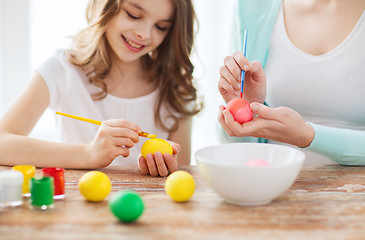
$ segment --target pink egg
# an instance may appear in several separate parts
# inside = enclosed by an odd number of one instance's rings
[[[241,124],[252,120],[253,116],[253,113],[251,109],[250,108],[250,104],[246,101],[240,98],[236,98],[238,99],[233,99],[227,104],[226,109],[230,111],[233,116],[235,121],[239,122]]]
[[[246,166],[254,166],[252,167],[259,166],[267,166],[271,165],[266,161],[261,159],[253,159],[251,160],[247,162],[246,161]]]

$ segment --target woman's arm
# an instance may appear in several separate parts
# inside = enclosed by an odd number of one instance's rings
[[[234,121],[232,116],[229,111],[225,110],[221,106],[218,120],[229,136],[243,137],[250,136],[265,138],[301,147],[323,155],[338,163],[345,165],[365,165],[365,131],[336,128],[323,126],[311,123],[305,122],[299,114],[293,110],[285,107],[272,108],[256,103],[252,103],[251,108],[257,116],[252,121],[242,124]]]
[[[305,149],[321,154],[340,164],[347,165],[365,165],[365,131],[344,129],[331,127],[322,126],[317,124],[309,123],[315,131],[315,136],[310,146]]]
[[[219,111],[218,120],[228,135],[238,137],[248,137],[248,136],[268,139],[293,145],[304,148],[310,145],[314,137],[314,131],[312,127],[304,121],[302,117],[298,113],[291,109],[284,107],[272,108],[255,102],[250,105],[252,112],[257,115],[254,119],[243,124],[240,124],[234,120],[232,114],[221,106]]]

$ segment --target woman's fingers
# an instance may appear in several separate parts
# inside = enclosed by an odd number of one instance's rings
[[[233,55],[233,59],[235,62],[238,68],[238,73],[236,69],[234,70],[236,74],[238,74],[240,80],[241,75],[241,71],[242,69],[246,71],[249,70],[246,68],[250,63],[247,58],[246,58],[242,52],[235,52]]]
[[[240,82],[241,70],[239,66],[233,58],[233,57],[229,57],[231,56],[225,58],[224,63],[225,64],[220,70],[220,75],[225,78],[226,78],[228,82],[234,86],[236,88],[239,84]]]
[[[226,118],[224,114],[222,113],[225,111],[226,111],[224,107],[225,106],[219,106],[218,120],[220,124],[223,128],[227,134],[227,135],[232,136],[233,133],[229,127],[227,126],[226,122]],[[228,112],[228,115],[229,113],[232,117],[232,115]]]
[[[223,110],[224,121],[225,125],[225,129],[228,135],[231,136],[237,136],[237,131],[241,129],[242,129],[243,125],[234,120],[233,116],[229,111],[229,110],[224,109],[226,110]]]
[[[225,91],[233,95],[233,96],[237,96],[240,91],[241,90],[237,88],[237,84],[236,87],[232,87],[235,86],[228,82],[226,78],[222,77],[221,77],[218,82],[218,88],[221,94],[223,95],[225,94],[224,90]]]
[[[280,121],[281,118],[282,120],[282,115],[285,114],[285,111],[282,111],[282,108],[271,108],[262,104],[255,102],[254,102],[250,104],[250,107],[254,114],[261,116],[261,117],[269,120],[273,120]]]
[[[253,61],[247,65],[246,66],[247,68],[245,70],[259,74],[262,74],[265,78],[265,74],[261,64],[259,61],[253,60],[255,61]]]

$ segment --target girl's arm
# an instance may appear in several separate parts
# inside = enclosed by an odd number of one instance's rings
[[[190,165],[191,161],[191,139],[192,121],[192,117],[186,117],[188,118],[180,119],[179,122],[179,127],[177,131],[170,134],[169,140],[179,144],[180,146],[181,151],[179,151],[177,160],[179,165]]]
[[[88,169],[104,167],[110,164],[115,157],[119,155],[128,156],[129,152],[128,148],[134,145],[134,142],[138,142],[138,135],[139,127],[133,124],[123,120],[112,120],[103,122],[94,140],[88,144],[79,144],[59,143],[35,139],[27,137],[48,106],[50,97],[48,88],[44,79],[37,73],[23,94],[4,115],[0,122],[0,164],[13,166],[22,164],[33,165],[37,167],[46,167],[55,166],[67,168],[79,168]]]
[[[31,138],[27,137],[48,106],[49,102],[49,93],[47,85],[40,75],[36,74],[27,88],[21,96],[4,115],[0,122],[0,163],[4,165],[10,165],[10,166],[23,164],[32,165],[39,167],[57,166],[64,167],[84,167],[80,164],[84,162],[82,154],[85,146],[73,144],[60,144]],[[80,154],[74,154],[75,152]]]

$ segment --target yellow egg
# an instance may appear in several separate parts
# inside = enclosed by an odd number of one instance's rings
[[[195,190],[195,182],[193,176],[189,173],[185,171],[176,171],[169,175],[165,183],[165,191],[171,198],[173,200],[177,202],[184,202],[189,200],[193,194]]]
[[[90,171],[83,175],[79,180],[78,185],[80,193],[84,196],[87,200],[95,202],[101,201],[107,197],[111,190],[111,182],[109,178],[105,173],[98,171]]]
[[[172,147],[166,140],[158,138],[153,138],[155,139],[150,139],[145,142],[142,146],[141,151],[141,155],[145,157],[148,153],[152,153],[153,154],[158,151],[159,152],[163,153],[161,154],[169,153],[171,156],[173,153],[173,149]]]

